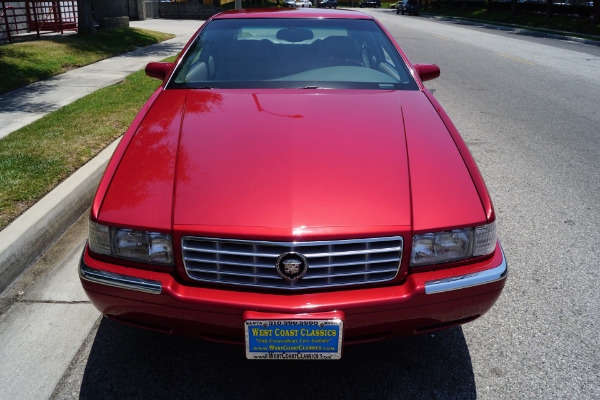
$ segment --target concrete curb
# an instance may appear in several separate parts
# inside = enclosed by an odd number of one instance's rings
[[[91,204],[92,199],[105,168],[120,139],[111,144],[94,158],[78,170],[8,226],[0,232],[0,293],[2,293],[58,239],[85,211]]]

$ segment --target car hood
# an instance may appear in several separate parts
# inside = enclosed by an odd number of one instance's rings
[[[470,176],[453,141],[434,108],[423,93],[418,91],[232,90],[166,90],[159,96],[130,143],[113,178],[102,206],[99,219],[107,223],[153,230],[173,230],[190,234],[273,239],[324,238],[398,234],[413,228],[418,231],[436,230],[485,221],[483,210]]]

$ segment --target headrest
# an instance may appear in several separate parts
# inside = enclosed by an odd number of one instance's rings
[[[314,36],[312,31],[308,29],[300,28],[294,29],[296,28],[286,28],[278,31],[276,35],[277,39],[286,41],[294,43],[312,39]]]

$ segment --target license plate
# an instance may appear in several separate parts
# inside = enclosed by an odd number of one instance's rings
[[[314,360],[341,359],[343,325],[343,321],[338,319],[259,319],[257,320],[245,320],[246,355],[248,359],[283,359]]]

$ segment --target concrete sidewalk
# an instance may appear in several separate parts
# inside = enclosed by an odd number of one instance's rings
[[[0,138],[78,99],[99,89],[119,82],[128,75],[145,67],[148,62],[155,61],[177,54],[202,23],[197,20],[170,20],[153,19],[142,21],[133,21],[130,25],[135,27],[175,34],[175,38],[128,53],[85,66],[45,80],[31,84],[4,94],[0,95]]]
[[[74,359],[81,353],[81,347],[100,320],[99,312],[89,303],[78,279],[77,266],[87,235],[87,219],[85,213],[107,162],[117,145],[117,140],[100,154],[80,169],[0,233],[0,341],[0,381],[2,385],[0,400],[20,398],[33,399],[51,399],[54,390]],[[133,26],[176,34],[174,39],[87,66],[0,96],[0,135],[5,135],[95,90],[118,82],[131,73],[143,68],[147,62],[159,60],[178,53],[203,21],[148,20],[130,23]]]
[[[133,72],[143,69],[148,62],[155,61],[177,54],[203,22],[198,20],[169,20],[153,19],[132,22],[130,26],[174,34],[178,36],[170,40],[92,64],[28,86],[0,95],[0,138],[36,120],[53,111],[103,87],[117,83]],[[24,270],[35,262],[51,244],[77,220],[89,205],[103,171],[117,144],[114,143],[78,171],[7,227],[0,232],[0,293],[4,292]]]

